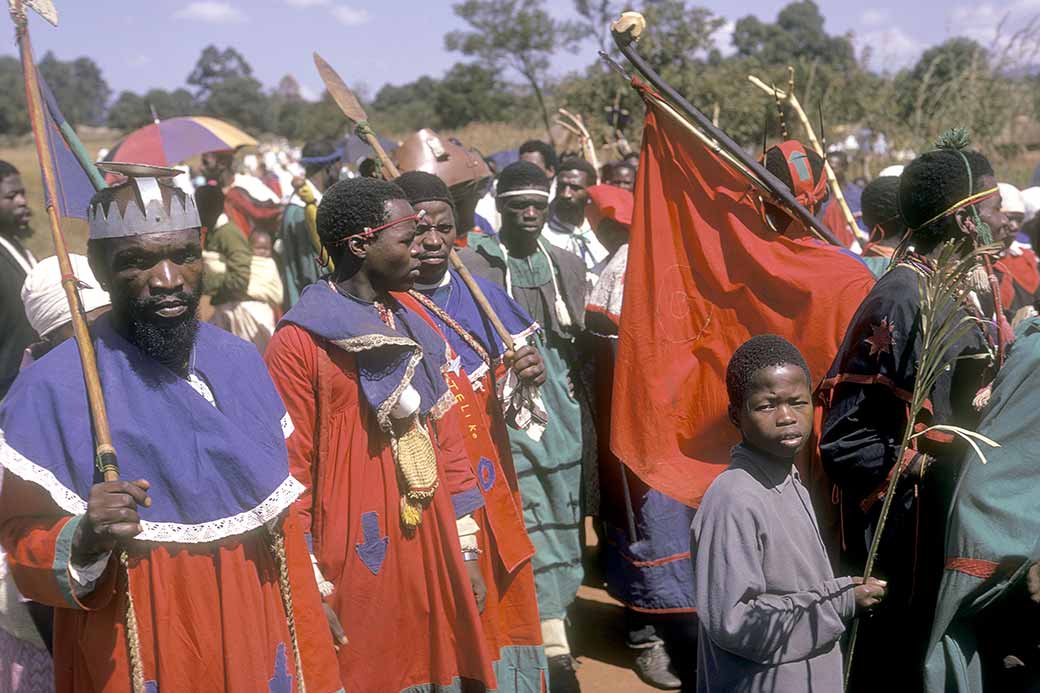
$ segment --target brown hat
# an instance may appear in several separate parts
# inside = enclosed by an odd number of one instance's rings
[[[443,138],[430,129],[422,129],[406,139],[395,153],[395,162],[400,172],[415,171],[423,171],[437,176],[450,188],[462,183],[475,182],[491,177],[491,171],[481,156],[474,151],[466,148],[457,142]]]

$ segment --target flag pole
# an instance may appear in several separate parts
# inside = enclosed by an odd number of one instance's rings
[[[831,232],[827,229],[804,207],[796,201],[790,189],[758,162],[748,155],[746,151],[726,134],[724,130],[715,126],[707,116],[694,106],[663,79],[636,50],[635,43],[645,27],[645,19],[637,12],[625,12],[611,25],[612,36],[620,51],[654,88],[658,91],[685,116],[717,142],[725,152],[760,179],[770,193],[809,228],[832,245],[844,247]]]
[[[78,290],[78,281],[74,275],[56,207],[57,185],[40,96],[40,89],[36,74],[28,28],[28,20],[22,0],[15,0],[12,10],[12,18],[15,23],[26,91],[26,101],[45,187],[50,194],[47,209],[54,246],[62,277],[61,281],[70,309],[74,334],[81,359],[95,437],[95,462],[107,481],[119,480],[119,471],[115,448],[113,444],[92,341],[87,326]]]
[[[72,268],[56,205],[57,190],[56,179],[41,101],[41,94],[36,74],[28,28],[27,6],[41,12],[45,19],[56,25],[56,13],[51,3],[38,0],[27,4],[24,0],[10,0],[11,16],[15,25],[26,92],[26,102],[46,191],[50,193],[47,209],[55,250],[62,277],[61,282],[69,306],[74,335],[81,360],[95,440],[95,464],[102,473],[105,481],[119,481],[119,467],[110,429],[93,346],[79,294],[78,283]],[[131,689],[136,693],[143,693],[145,689],[136,611],[129,582],[129,567],[127,551],[119,550],[119,561],[126,575],[126,592],[127,602],[123,625],[127,647]]]

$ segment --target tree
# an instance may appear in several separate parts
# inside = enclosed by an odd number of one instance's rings
[[[697,79],[697,75],[689,73],[695,68],[702,69],[709,51],[714,47],[713,35],[725,24],[725,20],[713,16],[710,10],[702,7],[687,7],[685,0],[660,0],[646,7],[645,15],[647,25],[654,28],[639,42],[640,52],[657,71],[671,73],[670,76],[684,80]]]
[[[65,118],[74,125],[86,124],[91,125],[99,125],[103,123],[107,104],[111,95],[111,90],[104,78],[98,65],[91,58],[81,57],[71,61],[62,61],[57,59],[52,52],[48,51],[38,65],[39,71],[52,91]]]
[[[0,134],[19,135],[29,131],[30,125],[26,107],[21,64],[17,58],[6,56],[0,56],[0,93],[7,94],[7,98],[0,99]]]
[[[263,91],[261,83],[251,76],[225,77],[211,86],[203,108],[204,114],[232,121],[248,131],[257,134],[270,130],[273,123],[273,116],[269,99]]]
[[[755,58],[764,65],[785,65],[804,60],[847,70],[856,65],[854,48],[849,36],[829,36],[824,29],[825,20],[814,0],[800,0],[786,5],[778,14],[776,23],[764,23],[752,14],[736,21],[732,42],[739,55]]]
[[[107,126],[120,130],[127,131],[136,129],[154,121],[156,117],[163,119],[191,115],[197,112],[194,96],[184,88],[171,92],[161,89],[152,89],[143,96],[127,91],[122,92],[109,109],[107,119]]]
[[[437,127],[436,116],[433,105],[438,82],[428,76],[423,76],[416,80],[400,86],[388,85],[381,88],[371,102],[370,114],[382,130],[388,132],[406,133],[426,127]]]
[[[543,0],[466,0],[454,6],[455,14],[468,23],[473,31],[454,31],[445,36],[445,45],[447,49],[478,58],[490,69],[510,68],[521,75],[533,91],[541,111],[546,130],[550,130],[550,117],[544,93],[551,55],[560,48],[575,52],[582,30],[575,23],[555,20],[542,8]]]
[[[151,114],[146,101],[142,96],[129,91],[122,91],[109,109],[107,117],[107,125],[112,128],[123,131],[129,131],[139,128],[152,120]]]
[[[145,94],[144,99],[148,105],[150,113],[154,108],[155,114],[161,119],[183,116],[195,115],[199,111],[194,97],[187,89],[180,88],[171,92],[161,89],[152,89]]]
[[[502,83],[495,72],[479,64],[456,63],[446,74],[434,91],[433,108],[436,115],[437,127],[448,129],[460,128],[472,122],[501,122],[507,120],[516,108],[518,99],[510,90],[508,86]]]
[[[602,51],[609,52],[615,47],[610,35],[610,24],[617,18],[618,13],[612,0],[574,0],[575,11],[580,18],[579,25],[583,32],[594,38]]]
[[[301,89],[297,80],[291,75],[286,74],[279,82],[272,94],[272,96],[284,102],[302,100]]]
[[[252,68],[245,59],[236,49],[229,47],[222,51],[212,44],[204,49],[187,79],[187,84],[196,88],[196,95],[199,100],[205,100],[214,87],[228,80],[252,77]]]

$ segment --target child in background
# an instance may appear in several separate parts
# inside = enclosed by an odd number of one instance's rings
[[[861,611],[869,611],[884,599],[886,583],[872,578],[866,582],[860,577],[834,578],[809,496],[792,463],[811,436],[813,416],[811,379],[807,365],[796,347],[777,335],[759,335],[739,347],[728,364],[726,377],[730,420],[741,432],[742,442],[731,450],[731,465],[709,486],[691,526],[691,545],[694,564],[694,601],[700,617],[697,691],[842,691],[842,664],[839,642],[848,621]]]
[[[271,236],[264,230],[256,229],[247,242],[238,227],[233,224],[223,212],[223,194],[219,187],[208,185],[196,190],[196,199],[202,223],[205,229],[203,291],[212,297],[213,314],[209,322],[253,343],[262,355],[277,325],[276,308],[280,307],[282,299],[282,283],[273,257]]]
[[[250,276],[247,292],[248,297],[254,301],[262,302],[270,307],[276,323],[280,316],[283,297],[283,283],[273,253],[274,244],[271,235],[265,230],[255,230],[250,239],[253,253]]]

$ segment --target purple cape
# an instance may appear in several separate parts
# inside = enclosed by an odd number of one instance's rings
[[[249,531],[276,517],[298,497],[303,487],[289,475],[285,438],[292,433],[292,423],[254,346],[208,324],[200,324],[193,357],[193,372],[206,381],[218,405],[214,407],[185,381],[117,334],[106,317],[96,321],[93,331],[98,367],[122,479],[148,479],[152,506],[140,509],[143,530],[137,540],[182,543],[209,542]],[[0,464],[12,473],[44,488],[62,509],[76,516],[85,512],[91,486],[102,479],[94,464],[94,443],[80,359],[75,341],[71,338],[22,372],[0,407]]]
[[[367,402],[378,413],[384,413],[395,404],[405,384],[410,384],[421,396],[419,412],[425,416],[440,405],[449,393],[443,373],[447,363],[445,342],[422,317],[406,309],[395,301],[388,305],[396,323],[396,331],[382,322],[373,304],[341,295],[326,282],[322,281],[306,287],[298,301],[280,322],[294,324],[356,355],[361,390]]]
[[[472,293],[456,272],[449,269],[450,283],[442,288],[421,291],[430,298],[486,349],[492,362],[499,360],[505,350],[504,343],[478,305]],[[506,329],[515,340],[528,336],[539,329],[537,324],[516,301],[511,298],[497,285],[480,277],[473,277]],[[480,356],[461,336],[431,311],[430,315],[440,326],[453,350],[461,357],[464,369],[474,378],[482,376],[484,363]]]

